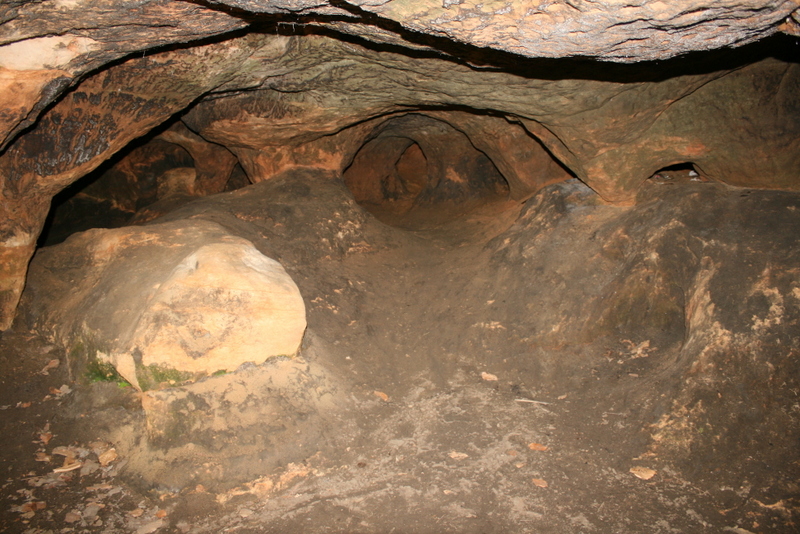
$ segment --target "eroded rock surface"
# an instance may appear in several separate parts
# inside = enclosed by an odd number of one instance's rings
[[[626,62],[670,58],[684,52],[742,45],[780,31],[796,35],[797,2],[727,2],[710,6],[700,2],[551,2],[535,7],[512,2],[501,5],[417,2],[292,3],[240,1],[199,7],[165,0],[139,4],[138,10],[109,10],[81,2],[6,5],[0,35],[0,81],[6,88],[3,152],[0,156],[0,256],[4,272],[0,284],[1,328],[9,326],[52,196],[96,168],[130,142],[192,106],[180,125],[162,134],[195,155],[199,192],[217,192],[238,160],[251,181],[260,181],[292,167],[307,166],[342,172],[374,129],[391,114],[425,110],[443,121],[440,112],[457,110],[511,123],[498,144],[479,140],[498,131],[489,121],[459,121],[521,197],[535,193],[538,184],[555,182],[557,173],[527,177],[516,163],[531,162],[524,150],[505,156],[512,138],[522,147],[539,143],[572,173],[612,202],[631,203],[642,180],[665,166],[692,163],[707,177],[739,185],[796,189],[798,76],[789,41],[774,46],[782,52],[751,50],[633,66],[541,59],[578,56]],[[177,18],[167,31],[155,30],[161,17]],[[247,27],[247,31],[192,43]],[[162,50],[149,47],[181,43]]]
[[[167,224],[109,230],[93,230],[74,236],[63,244],[42,250],[33,268],[39,274],[30,286],[27,312],[34,328],[53,337],[67,348],[90,359],[113,364],[120,374],[139,389],[151,389],[163,382],[174,383],[235,369],[244,362],[261,363],[272,356],[293,356],[299,348],[306,327],[304,302],[295,284],[279,263],[261,254],[249,241],[230,235],[213,222],[187,221]]]
[[[634,206],[611,206],[577,179],[548,186],[524,203],[514,226],[465,241],[431,240],[381,223],[354,202],[339,175],[298,169],[232,193],[201,198],[165,216],[162,221],[211,223],[245,239],[287,267],[307,302],[309,333],[298,360],[279,359],[192,384],[157,391],[146,397],[147,414],[133,432],[109,431],[130,463],[126,475],[145,483],[182,488],[185,496],[199,483],[231,507],[202,524],[211,533],[231,524],[290,532],[329,514],[332,501],[344,521],[371,520],[367,531],[384,532],[406,516],[419,531],[441,516],[461,532],[484,532],[488,521],[506,531],[535,530],[570,531],[575,516],[597,531],[656,531],[663,526],[688,532],[706,525],[752,530],[755,522],[775,532],[792,532],[798,516],[796,504],[798,418],[796,404],[800,347],[800,279],[797,272],[800,204],[796,193],[745,189],[672,176],[645,182]],[[648,482],[635,477],[636,467],[656,472]],[[626,499],[597,499],[597,487]],[[243,494],[252,516],[238,516]],[[36,287],[45,273],[35,268],[30,287]],[[763,507],[784,499],[782,510]],[[547,451],[530,449],[531,442],[549,447]],[[382,514],[365,513],[364,501]]]

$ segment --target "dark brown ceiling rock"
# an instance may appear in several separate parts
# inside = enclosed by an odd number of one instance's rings
[[[165,141],[181,146],[192,156],[197,174],[193,188],[193,192],[198,195],[205,195],[217,193],[223,191],[237,162],[237,158],[229,151],[222,146],[207,141],[189,130],[180,120],[161,134],[159,138]]]
[[[49,246],[60,243],[72,234],[94,228],[113,228],[130,224],[133,216],[144,207],[158,201],[159,183],[166,172],[175,168],[193,167],[193,160],[189,153],[179,146],[157,138],[143,145],[132,147],[116,155],[99,168],[64,190],[53,198],[47,221],[38,242],[39,246]]]
[[[469,52],[480,63],[476,50],[452,49],[455,42],[532,57],[591,57],[609,61],[626,62],[669,58],[690,51],[742,45],[781,31],[796,35],[800,32],[797,0],[654,1],[650,0],[620,1],[556,0],[533,6],[522,0],[488,3],[469,0],[369,0],[343,1],[228,0],[207,5],[171,0],[97,2],[93,0],[73,0],[48,2],[6,2],[0,8],[0,88],[7,89],[0,103],[0,149],[37,118],[38,114],[60,94],[87,73],[132,52],[201,39],[244,28],[251,22],[283,25],[293,31],[307,23],[381,42],[440,50],[457,57]]]
[[[620,62],[665,59],[691,51],[743,45],[780,31],[797,34],[798,3],[794,0],[765,1],[761,0],[624,0],[550,0],[534,5],[526,0],[397,0],[303,1],[221,0],[221,4],[249,13],[280,13],[296,15],[299,22],[308,21],[323,25],[331,23],[339,30],[379,41],[397,42],[388,32],[400,33],[406,40],[436,47],[437,43],[426,36],[532,57],[588,57]],[[324,15],[339,15],[335,20],[328,20]],[[346,14],[350,17],[341,21],[341,14]]]

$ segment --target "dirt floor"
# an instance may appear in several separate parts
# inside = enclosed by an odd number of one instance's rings
[[[354,203],[338,180],[308,172],[196,201],[162,219],[199,218],[218,223],[281,262],[298,284],[307,306],[308,329],[299,357],[243,366],[228,374],[154,393],[162,400],[193,394],[200,416],[176,435],[163,432],[158,418],[142,409],[141,393],[112,381],[90,381],[63,348],[20,325],[0,337],[0,422],[4,443],[0,453],[0,529],[4,532],[442,533],[589,533],[800,532],[800,198],[793,194],[736,190],[709,183],[648,183],[634,208],[607,206],[577,180],[555,185],[489,223],[477,215],[427,232],[412,232],[380,223]],[[211,428],[210,419],[228,422]]]

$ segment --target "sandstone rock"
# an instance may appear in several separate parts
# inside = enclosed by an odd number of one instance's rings
[[[193,194],[204,195],[221,192],[225,187],[237,162],[236,157],[223,146],[211,143],[190,131],[182,122],[178,121],[159,136],[159,138],[183,147],[192,157],[196,171],[195,182],[192,187]]]
[[[106,163],[84,179],[90,183],[75,194],[75,188],[68,188],[54,197],[47,223],[39,240],[40,246],[49,246],[63,242],[70,234],[94,228],[114,228],[133,223],[132,217],[137,216],[136,221],[144,222],[153,218],[137,218],[144,211],[158,213],[162,211],[149,209],[159,201],[159,187],[165,189],[161,179],[175,169],[184,169],[191,174],[190,180],[196,179],[192,156],[180,146],[156,138],[142,145],[115,156],[113,164]],[[185,191],[179,196],[185,202],[193,198],[194,183],[181,188]],[[172,204],[180,204],[176,201],[174,194]]]
[[[357,201],[379,216],[386,211],[401,217],[415,207],[434,206],[440,212],[445,205],[460,206],[507,198],[509,186],[490,159],[471,144],[469,138],[445,122],[416,113],[388,119],[370,134],[370,139],[357,154],[344,175],[345,182]]]
[[[174,196],[193,196],[195,193],[196,171],[194,168],[178,167],[180,168],[171,169],[163,174],[158,180],[157,194],[160,201]]]
[[[80,177],[89,173],[135,138],[151,130],[205,92],[229,79],[239,63],[234,59],[250,56],[246,47],[232,54],[220,47],[206,46],[168,52],[152,63],[148,58],[136,58],[92,77],[50,109],[39,121],[39,127],[21,138],[0,157],[0,249],[10,249],[0,253],[15,264],[4,267],[13,273],[25,272],[29,259],[17,252],[26,248],[32,252],[45,221],[52,196]],[[10,325],[24,279],[0,280],[0,329],[6,329]],[[151,101],[144,85],[149,85],[159,96]],[[214,60],[215,53],[223,53],[228,60],[221,63]],[[200,81],[185,85],[181,80],[185,75]]]
[[[246,240],[228,235],[218,224],[201,221],[180,221],[166,224],[108,230],[95,230],[75,235],[61,245],[45,248],[36,258],[27,309],[34,327],[51,335],[70,349],[81,346],[88,356],[112,363],[123,377],[141,389],[150,389],[165,381],[173,383],[221,371],[232,371],[244,362],[260,363],[273,356],[296,354],[305,330],[305,307],[296,285],[278,263],[262,255]]]
[[[0,158],[0,244],[10,278],[0,285],[0,330],[10,325],[26,268],[54,194],[89,173],[130,142],[193,105],[183,119],[194,133],[180,127],[163,133],[204,161],[195,165],[202,192],[219,191],[237,156],[251,181],[263,180],[292,167],[309,166],[342,172],[376,124],[396,113],[470,110],[497,120],[515,124],[494,142],[476,141],[523,199],[542,185],[564,177],[555,161],[545,176],[519,174],[528,156],[509,147],[540,144],[565,167],[610,202],[631,203],[642,181],[666,165],[693,164],[704,177],[736,184],[795,190],[798,144],[797,68],[787,51],[742,48],[740,55],[723,53],[632,66],[534,59],[579,56],[624,62],[669,58],[682,52],[741,45],[778,31],[795,32],[798,8],[795,1],[658,2],[551,2],[534,8],[514,1],[495,6],[465,2],[360,2],[349,4],[228,1],[223,4],[262,15],[275,24],[260,32],[130,57],[103,70],[98,67],[134,50],[199,38],[242,27],[244,21],[219,9],[161,0],[136,3],[138,9],[104,9],[82,1],[63,3],[12,3],[0,11],[0,84],[8,89],[0,103],[0,128],[6,144]],[[393,44],[389,47],[333,37],[327,28]],[[167,30],[154,29],[165,15],[179,20]],[[733,121],[746,125],[739,129],[727,127]],[[464,130],[482,131],[462,121]]]
[[[547,173],[516,176],[526,157],[518,147],[540,144],[574,174],[611,202],[631,203],[643,181],[662,168],[679,163],[694,163],[709,177],[737,185],[749,183],[763,187],[797,189],[796,171],[800,137],[796,88],[800,82],[800,72],[791,60],[764,58],[766,50],[748,49],[741,58],[731,54],[716,53],[696,60],[681,59],[659,65],[605,66],[519,60],[517,65],[480,71],[439,58],[421,58],[385,51],[377,51],[311,35],[288,44],[284,56],[246,70],[249,82],[259,78],[269,87],[200,102],[184,118],[189,127],[211,141],[231,146],[239,156],[265,164],[251,167],[251,179],[257,182],[295,164],[343,170],[382,118],[416,107],[469,133],[470,141],[486,152],[525,198],[544,184],[566,178],[554,162],[543,164],[541,155],[526,163],[536,169],[551,167]],[[464,105],[480,117],[468,120],[461,113],[436,109]],[[514,122],[500,137],[492,120]],[[742,118],[748,119],[742,128],[723,127]],[[522,157],[514,171],[506,162]],[[323,139],[329,150],[317,150]],[[274,77],[275,69],[288,72]],[[348,131],[356,123],[359,131]]]
[[[29,126],[33,121],[26,118],[32,113],[38,113],[38,108],[43,107],[42,101],[48,101],[45,97],[46,93],[57,94],[60,87],[67,85],[71,78],[66,72],[55,69],[34,69],[17,70],[0,66],[0,93],[2,100],[0,104],[0,131],[4,135],[0,139],[0,147],[5,146],[15,132],[23,126]]]
[[[399,22],[405,27],[417,32],[430,33],[478,46],[499,49],[530,57],[552,57],[585,56],[623,62],[662,59],[693,50],[707,50],[719,47],[740,45],[773,33],[798,7],[790,0],[776,2],[728,0],[711,2],[703,0],[663,1],[642,0],[628,1],[557,0],[534,5],[524,0],[485,2],[475,0],[413,1],[393,1],[355,0],[362,9]]]
[[[336,382],[324,370],[299,357],[294,359],[274,358],[262,366],[252,366],[208,380],[166,389],[147,391],[141,397],[147,420],[147,434],[151,445],[163,449],[180,449],[190,441],[195,445],[197,455],[201,446],[205,453],[219,461],[224,456],[251,454],[257,455],[265,450],[276,450],[288,440],[295,441],[300,433],[315,434],[313,426],[320,413],[332,407]],[[149,473],[148,478],[157,480],[157,473]],[[300,412],[306,417],[296,417]]]

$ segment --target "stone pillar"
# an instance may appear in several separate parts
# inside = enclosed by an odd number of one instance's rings
[[[0,193],[0,331],[7,330],[12,324],[25,282],[29,262],[35,252],[37,240],[45,221],[49,208],[50,197],[28,200],[6,198]]]

